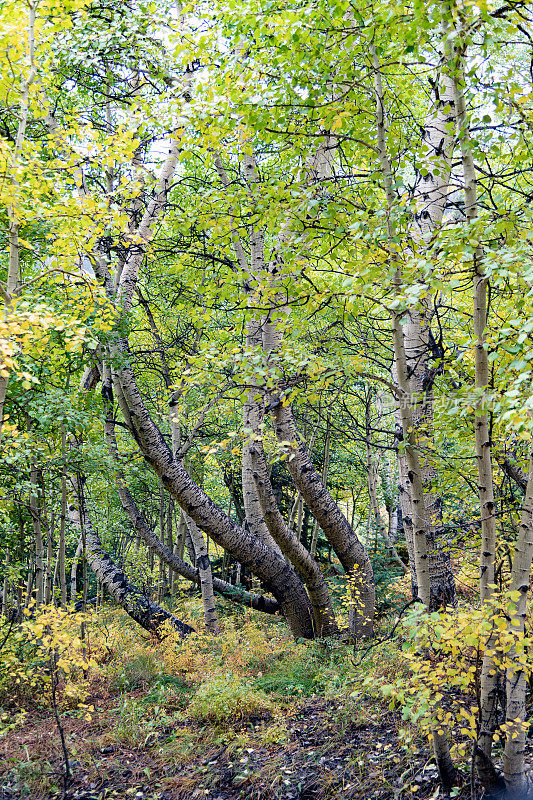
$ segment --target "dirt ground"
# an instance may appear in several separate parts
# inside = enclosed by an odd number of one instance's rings
[[[425,749],[406,755],[398,740],[398,716],[386,710],[372,722],[362,724],[345,718],[339,705],[320,698],[301,701],[285,719],[280,741],[265,742],[259,733],[265,727],[265,719],[251,719],[218,732],[218,745],[211,729],[183,720],[149,735],[146,741],[136,747],[110,741],[106,731],[112,718],[111,697],[99,703],[91,723],[70,717],[64,724],[70,756],[72,777],[65,793],[62,783],[63,763],[58,732],[53,718],[44,716],[10,733],[0,744],[2,756],[0,800],[47,800],[64,796],[73,800],[103,800],[107,798],[136,798],[148,800],[192,800],[202,798],[213,800],[347,800],[429,800],[440,796],[437,772]],[[469,777],[465,775],[458,797],[470,797]]]

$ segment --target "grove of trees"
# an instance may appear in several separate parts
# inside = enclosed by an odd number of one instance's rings
[[[295,640],[336,640],[365,651],[388,631],[387,612],[399,613],[417,668],[417,691],[430,698],[423,714],[445,797],[457,783],[450,717],[461,653],[476,653],[464,693],[476,691],[469,730],[472,796],[526,797],[530,781],[528,758],[531,622],[528,603],[533,555],[533,151],[533,39],[531,5],[520,0],[302,0],[216,0],[187,4],[161,0],[6,0],[0,3],[0,197],[2,241],[0,260],[0,580],[2,584],[0,642],[52,604],[70,613],[112,601],[156,638],[171,627],[185,640],[194,627],[180,618],[178,598],[185,586],[201,594],[206,632],[219,635],[221,597],[260,614],[281,615]],[[402,703],[398,686],[386,690]]]

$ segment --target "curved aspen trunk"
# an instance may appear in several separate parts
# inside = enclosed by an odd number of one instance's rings
[[[298,538],[294,536],[286,525],[277,504],[269,477],[264,451],[261,442],[255,442],[250,448],[250,455],[257,495],[262,507],[265,520],[271,534],[283,553],[291,562],[304,581],[310,598],[318,637],[329,636],[338,632],[335,616],[327,583],[318,565]]]
[[[304,444],[300,439],[296,430],[291,410],[278,401],[271,410],[275,425],[276,437],[284,449],[287,456],[286,465],[295,484],[313,515],[331,544],[349,578],[355,601],[352,617],[352,627],[355,635],[372,636],[375,605],[375,591],[372,567],[368,555],[348,521],[324,485],[320,476],[314,467]]]
[[[198,569],[183,560],[183,549],[185,542],[186,525],[184,512],[182,512],[183,522],[182,554],[175,553],[173,549],[163,543],[152,529],[145,517],[138,507],[125,481],[122,471],[117,469],[117,491],[123,508],[128,516],[133,527],[142,539],[175,573],[179,574],[199,586],[201,581]],[[279,605],[275,600],[264,596],[251,594],[213,576],[213,588],[220,594],[228,599],[238,602],[260,611],[273,614],[280,610]],[[112,423],[107,419],[106,428],[110,452],[114,455],[112,427]],[[111,428],[111,437],[109,432]]]
[[[276,436],[281,443],[291,442],[290,455],[287,465],[292,478],[300,494],[331,543],[349,577],[356,610],[352,608],[351,619],[351,628],[356,635],[372,635],[375,604],[375,593],[372,569],[368,557],[353,530],[322,482],[298,436],[290,409],[271,403],[273,414]],[[279,297],[275,297],[283,249],[293,237],[289,225],[280,233],[279,250],[272,263],[267,267],[261,233],[252,230],[250,235],[251,255],[249,264],[239,239],[234,237],[235,253],[241,269],[248,273],[250,280],[263,285],[269,296],[268,306],[275,305],[281,317],[288,316],[290,310]],[[262,344],[267,359],[275,358],[279,352],[283,338],[282,325],[274,323],[271,310],[261,324]],[[307,166],[309,182],[322,179],[332,172],[331,146],[334,138],[328,139],[327,143],[317,149]],[[259,182],[259,173],[253,155],[244,155],[241,164],[246,184],[252,197]],[[229,180],[221,161],[217,156],[215,164],[223,185],[229,186]]]
[[[99,537],[93,528],[87,511],[84,493],[83,479],[76,479],[79,501],[79,509],[73,504],[68,505],[68,515],[72,524],[80,531],[80,536],[84,531],[85,541],[86,559],[97,578],[106,589],[111,597],[138,623],[144,628],[152,633],[157,634],[162,624],[167,621],[183,636],[193,632],[193,628],[178,619],[144,595],[138,588],[129,582],[124,574],[102,547]]]
[[[302,584],[294,571],[279,554],[270,549],[245,529],[237,526],[227,516],[192,480],[179,460],[175,458],[159,429],[154,423],[145,407],[130,368],[126,367],[114,373],[116,393],[126,420],[144,456],[177,502],[203,531],[257,575],[277,599],[295,637],[313,638],[312,614],[308,597]],[[122,340],[122,354],[127,355],[127,343]]]
[[[305,589],[295,572],[280,555],[254,537],[244,528],[237,526],[191,479],[180,460],[176,458],[145,407],[131,368],[128,342],[117,335],[108,346],[111,362],[117,356],[123,366],[112,369],[113,386],[126,423],[146,460],[161,479],[165,487],[180,506],[205,533],[258,576],[277,599],[295,637],[313,638],[312,610]],[[131,247],[123,265],[115,293],[108,268],[99,258],[94,258],[94,267],[110,298],[125,315],[130,311],[141,265],[145,256],[146,246]],[[153,234],[154,225],[164,209],[177,164],[179,144],[172,139],[167,157],[162,167],[153,195],[136,230],[139,241],[148,244]]]

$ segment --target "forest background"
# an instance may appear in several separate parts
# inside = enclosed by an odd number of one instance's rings
[[[6,795],[139,796],[290,797],[526,797],[530,786],[530,576],[533,557],[532,357],[533,311],[531,119],[533,114],[531,7],[523,2],[230,2],[201,3],[19,0],[0,3],[1,296],[0,441],[0,697]],[[120,779],[94,752],[134,764]],[[38,730],[49,725],[56,745],[42,751]],[[383,751],[376,760],[373,739],[383,734]],[[293,723],[303,714],[308,740]]]

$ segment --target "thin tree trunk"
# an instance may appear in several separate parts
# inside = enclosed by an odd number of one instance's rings
[[[371,429],[370,422],[370,398],[369,396],[366,411],[366,456],[367,478],[370,506],[370,513],[374,520],[376,526],[376,530],[389,551],[393,560],[405,573],[409,572],[409,567],[406,566],[400,557],[389,535],[389,530],[382,517],[377,493],[376,478],[376,469],[373,461],[370,440]]]
[[[11,182],[13,190],[13,203],[9,205],[7,211],[8,223],[9,256],[6,288],[1,291],[4,302],[4,315],[6,318],[13,309],[13,301],[19,292],[20,274],[20,257],[19,226],[18,214],[16,206],[17,180],[15,176],[24,144],[29,113],[30,103],[30,90],[37,74],[35,59],[35,34],[36,10],[38,2],[31,0],[28,4],[28,54],[29,72],[27,78],[21,80],[20,95],[20,109],[18,115],[18,126],[11,161]],[[1,444],[4,416],[4,409],[9,378],[9,372],[0,375],[0,442]]]
[[[450,595],[450,576],[442,550],[438,548],[435,534],[440,506],[431,490],[428,496],[429,514],[425,504],[424,482],[434,478],[434,466],[431,458],[427,460],[423,470],[419,457],[420,443],[413,412],[413,389],[417,392],[416,397],[425,397],[425,424],[432,425],[433,407],[419,374],[411,385],[416,364],[409,364],[407,353],[407,340],[413,353],[413,341],[423,341],[421,321],[411,314],[412,331],[405,338],[402,322],[403,312],[394,310],[392,314],[393,347],[397,389],[397,413],[402,433],[402,441],[398,448],[400,477],[404,476],[408,479],[401,492],[402,514],[406,508],[403,524],[412,526],[412,551],[415,570],[414,589],[429,611],[455,599],[455,583]],[[371,51],[376,101],[377,144],[387,203],[387,228],[390,259],[395,266],[394,284],[396,292],[400,297],[403,286],[401,262],[395,250],[393,217],[394,207],[394,195],[391,165],[387,150],[384,100],[379,61],[373,45]],[[432,737],[434,754],[445,792],[455,779],[455,769],[451,760],[447,737],[434,730]],[[436,217],[443,203],[443,190],[442,177],[428,170],[427,196],[424,201],[432,200]],[[445,135],[435,149],[440,150],[449,138],[445,120],[437,119],[436,130]],[[431,221],[431,214],[426,210],[421,213],[420,232],[423,238],[427,218]],[[414,349],[419,359],[422,354],[417,344]],[[428,142],[431,148],[435,143],[431,135]],[[427,428],[422,440],[430,435]],[[418,416],[417,403],[414,408]]]
[[[489,369],[488,354],[485,348],[485,331],[488,313],[487,300],[488,279],[483,270],[483,250],[478,244],[474,254],[474,273],[473,316],[475,341],[475,387],[479,394],[474,421],[479,500],[481,517],[480,579],[479,586],[481,601],[489,601],[494,591],[496,544],[496,525],[490,435],[489,416],[485,409],[485,394],[489,381]],[[481,673],[479,733],[476,744],[476,767],[481,783],[487,791],[493,792],[501,788],[501,782],[492,762],[492,749],[494,734],[497,724],[500,672],[493,656],[498,632],[494,629],[486,644]],[[454,80],[454,96],[457,113],[457,125],[461,149],[465,197],[465,218],[468,225],[474,222],[478,214],[475,167],[470,142],[463,90],[458,74]]]
[[[77,600],[77,570],[80,557],[82,553],[82,543],[81,538],[78,542],[77,546],[71,567],[70,588],[70,603],[75,604]]]
[[[39,502],[39,472],[36,466],[32,463],[30,473],[29,509],[32,518],[35,546],[35,573],[36,595],[36,603],[39,607],[44,601],[44,581],[45,577],[44,564],[44,546],[41,521],[41,510]]]
[[[66,560],[66,533],[67,499],[66,464],[63,464],[61,476],[61,497],[59,538],[58,553],[58,567],[60,591],[60,599],[61,607],[64,611],[67,606]],[[64,460],[66,456],[66,433],[64,424],[61,425],[61,436],[62,456]]]
[[[4,564],[4,575],[2,597],[2,615],[6,618],[8,617],[9,607],[9,576],[10,554],[10,548],[6,547],[5,559]]]
[[[326,433],[324,447],[323,465],[321,475],[322,481],[325,487],[327,487],[327,478],[329,466],[331,438],[331,414],[328,412],[326,426]],[[315,518],[313,525],[310,550],[310,554],[314,559],[316,556],[317,546],[319,526],[318,522]]]
[[[199,574],[206,629],[212,634],[217,635],[220,631],[217,617],[213,587],[213,578],[205,541],[200,529],[190,517],[185,520],[187,520],[187,525],[193,544],[196,558],[195,565]]]

